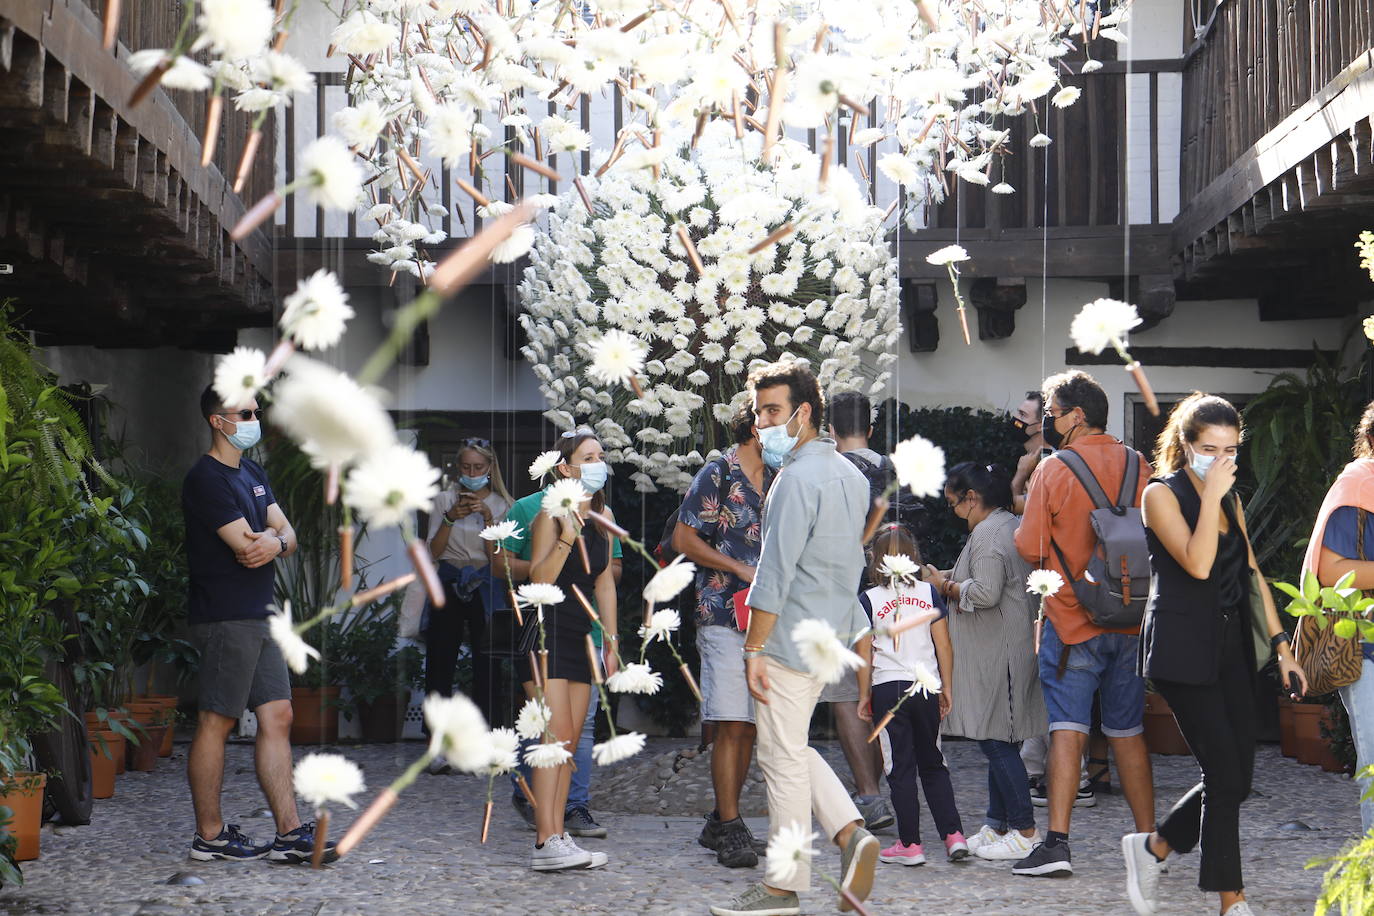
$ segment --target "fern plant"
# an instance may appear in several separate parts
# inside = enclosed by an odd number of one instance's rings
[[[1307,869],[1326,868],[1321,891],[1315,903],[1314,916],[1324,916],[1335,909],[1343,916],[1363,916],[1374,911],[1374,830],[1370,830],[1361,837],[1348,843],[1337,855],[1327,858],[1315,857],[1306,864]],[[1374,778],[1374,766],[1368,766],[1359,773],[1360,778]],[[1363,800],[1374,798],[1374,782],[1363,794]]]

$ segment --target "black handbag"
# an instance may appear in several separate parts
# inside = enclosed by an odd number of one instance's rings
[[[538,620],[536,611],[532,608],[523,615],[523,625],[517,622],[515,612],[505,608],[494,611],[487,623],[485,648],[488,655],[496,657],[513,658],[524,658],[536,648],[538,639]]]

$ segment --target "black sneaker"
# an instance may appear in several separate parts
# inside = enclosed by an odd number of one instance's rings
[[[590,814],[588,809],[582,806],[573,806],[566,809],[565,814],[565,831],[574,837],[597,838],[603,838],[607,836],[607,829],[597,824]]]
[[[754,850],[752,833],[740,817],[730,821],[718,822],[717,833],[719,844],[716,851],[718,863],[728,868],[757,867],[759,854]]]
[[[1031,800],[1033,805],[1039,807],[1047,807],[1049,803],[1046,784],[1043,779],[1032,781],[1030,791]],[[1096,805],[1096,796],[1090,785],[1086,782],[1081,782],[1074,801],[1074,807],[1092,807]]]
[[[713,851],[719,851],[721,843],[722,824],[716,812],[712,812],[704,817],[706,822],[701,833],[698,838],[698,843],[702,846]],[[750,848],[759,856],[766,854],[768,840],[755,838],[741,817],[727,824],[738,822],[748,834]]]
[[[536,826],[535,815],[533,807],[525,797],[522,792],[518,791],[512,794],[512,805],[530,830],[537,830]]]
[[[1012,873],[1017,875],[1051,877],[1061,875],[1071,875],[1073,871],[1068,843],[1061,843],[1052,848],[1041,842],[1034,847],[1028,856],[1016,863],[1012,869]]]
[[[259,859],[267,855],[272,849],[272,843],[257,844],[253,839],[242,834],[238,825],[229,824],[225,826],[213,840],[205,840],[198,833],[194,836],[189,853],[190,859],[198,861],[229,860],[250,860]]]
[[[315,841],[315,822],[306,822],[285,834],[277,834],[271,847],[269,861],[280,864],[296,864],[309,863],[313,856]],[[332,863],[339,858],[333,842],[326,842],[321,861],[325,863]]]

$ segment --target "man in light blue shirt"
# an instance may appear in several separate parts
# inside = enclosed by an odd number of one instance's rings
[[[783,361],[755,369],[748,380],[764,462],[779,470],[766,497],[763,511],[761,556],[747,600],[751,612],[744,648],[747,681],[756,703],[757,755],[766,780],[771,837],[786,826],[810,832],[813,810],[825,834],[841,849],[842,887],[861,902],[870,894],[879,846],[838,777],[808,743],[809,723],[824,683],[808,671],[791,634],[794,627],[808,618],[826,621],[846,643],[868,625],[855,590],[864,566],[862,533],[869,502],[868,480],[817,429],[825,407],[817,381],[803,362]],[[809,887],[810,868],[804,859],[789,879],[755,884],[728,904],[711,907],[712,916],[751,916],[801,913],[797,893]],[[840,909],[852,908],[843,898]]]

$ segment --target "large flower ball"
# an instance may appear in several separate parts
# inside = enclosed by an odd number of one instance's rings
[[[824,389],[881,390],[889,376],[900,328],[897,264],[882,230],[882,211],[867,203],[848,171],[831,167],[826,189],[819,189],[820,159],[792,140],[775,145],[772,164],[764,164],[756,132],[739,142],[728,124],[709,125],[693,150],[685,141],[665,158],[631,149],[600,178],[586,181],[591,210],[578,193],[566,193],[549,213],[548,231],[539,236],[519,288],[528,343],[524,350],[551,408],[545,414],[560,427],[592,422],[614,460],[632,463],[637,489],[686,488],[697,466],[728,445],[722,427],[746,398],[746,378],[751,365],[791,357],[808,361]],[[615,330],[631,334],[648,347],[638,392],[623,385],[606,386],[590,371],[594,343]],[[680,239],[678,227],[685,229],[701,262],[700,271]]]

